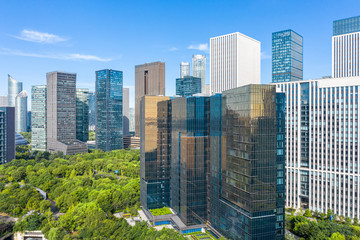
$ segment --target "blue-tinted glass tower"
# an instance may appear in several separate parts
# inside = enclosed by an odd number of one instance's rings
[[[190,76],[185,76],[182,78],[177,78],[176,81],[176,95],[183,96],[181,97],[191,96],[197,93],[201,93],[202,89],[201,88],[201,78]]]
[[[276,32],[272,34],[272,81],[273,83],[294,81],[303,79],[303,37],[292,30],[283,30],[285,31]]]
[[[15,108],[13,107],[0,107],[0,164],[4,164],[11,161],[16,158],[15,157]]]
[[[109,151],[123,148],[123,118],[122,114],[123,96],[123,72],[110,69],[105,69],[103,70],[96,71],[96,148],[105,151]]]
[[[341,35],[350,33],[359,32],[360,30],[360,16],[356,16],[358,17],[353,17],[339,20],[335,20],[333,23],[333,36]]]

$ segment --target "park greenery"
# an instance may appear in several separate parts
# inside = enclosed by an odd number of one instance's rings
[[[146,222],[137,223],[133,228],[122,218],[116,218],[112,215],[117,212],[122,212],[137,216],[137,211],[140,207],[140,181],[139,176],[140,166],[138,150],[118,150],[107,153],[98,150],[88,153],[66,156],[61,153],[32,152],[28,146],[18,146],[17,159],[0,166],[0,212],[19,218],[14,227],[14,231],[42,230],[48,240],[60,239],[185,239],[174,230],[166,229],[159,231],[148,227]],[[46,192],[48,199],[44,198],[35,188],[41,189]]]
[[[95,131],[89,131],[89,141],[95,141]]]
[[[162,215],[172,214],[171,210],[169,208],[165,207],[161,208],[153,209],[150,209],[150,213],[151,212],[153,216],[157,216]]]
[[[286,215],[286,229],[302,239],[321,240],[360,240],[360,228],[357,217],[352,220],[350,218],[346,218],[342,216],[337,216],[330,210],[325,214],[321,213],[317,211],[313,212],[308,209],[304,212],[305,211],[301,211],[295,214],[295,209],[288,209],[289,214]],[[295,239],[288,235],[287,234],[287,239]]]

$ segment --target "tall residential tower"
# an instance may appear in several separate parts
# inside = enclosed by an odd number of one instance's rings
[[[204,55],[193,55],[192,59],[193,71],[193,77],[201,78],[201,93],[205,94],[206,92],[206,85],[205,87],[206,81],[206,56]]]
[[[31,98],[32,96],[31,107],[32,111],[31,118],[32,125],[31,126],[31,145],[33,150],[46,151],[47,149],[47,129],[46,125],[47,119],[46,108],[47,110],[47,89],[46,85],[42,85],[38,86],[32,86]]]

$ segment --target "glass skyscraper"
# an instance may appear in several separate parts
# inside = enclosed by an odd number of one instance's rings
[[[96,120],[95,114],[96,110],[95,112],[95,93],[93,92],[89,92],[89,126],[90,130],[95,130],[95,118]]]
[[[32,90],[31,97],[32,97],[31,106],[32,111],[31,118],[32,125],[31,126],[31,145],[33,150],[46,151],[47,147],[47,135],[46,120],[47,113],[46,115],[47,103],[47,89],[46,85],[41,85],[39,86],[32,86]]]
[[[333,23],[333,36],[340,35],[357,32],[360,32],[360,16],[356,16],[358,17],[352,17],[344,19],[339,20],[335,20]]]
[[[23,89],[23,83],[17,81],[9,75],[8,76],[8,106],[13,107],[15,107],[15,101],[16,97]]]
[[[27,95],[26,91],[22,91],[16,96],[15,101],[15,131],[18,132],[27,132]]]
[[[89,90],[87,89],[76,89],[76,139],[77,139],[83,142],[87,142],[89,138]]]
[[[303,37],[292,30],[283,30],[285,31],[276,32],[272,34],[272,81],[273,83],[294,81],[303,79]]]
[[[206,92],[206,86],[205,88],[206,80],[206,56],[204,55],[193,55],[192,60],[193,70],[193,74],[191,74],[195,77],[201,78],[201,92],[205,94]]]
[[[16,158],[15,157],[15,114],[14,107],[0,107],[0,164],[4,164],[11,161]]]
[[[190,63],[186,62],[181,62],[180,65],[180,78],[184,78],[186,76],[190,76]]]
[[[201,87],[201,78],[190,76],[184,76],[186,77],[176,79],[176,95],[184,97],[187,96],[191,96],[197,93],[201,93],[202,92]]]
[[[110,69],[106,69],[102,70],[96,71],[96,136],[96,148],[105,151],[110,151],[123,148],[123,73],[124,72]]]

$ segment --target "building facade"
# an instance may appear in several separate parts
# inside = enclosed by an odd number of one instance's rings
[[[135,66],[135,134],[138,138],[140,135],[140,102],[143,96],[152,96],[165,95],[165,62],[154,62]]]
[[[14,107],[0,107],[0,164],[4,164],[11,161],[16,158],[15,157],[15,111]]]
[[[32,150],[45,151],[47,150],[47,126],[46,128],[47,116],[46,112],[47,106],[47,89],[46,85],[41,85],[37,86],[32,86],[31,99],[32,97],[31,106],[32,111],[31,120],[32,123],[31,128],[31,142]]]
[[[87,89],[76,89],[76,139],[83,142],[87,142],[89,138],[89,90]]]
[[[260,84],[260,67],[261,57],[260,42],[240,33],[237,32],[212,38],[210,38],[210,76],[211,94],[220,93],[223,91],[230,89],[235,88],[249,84]]]
[[[186,76],[190,76],[190,63],[188,62],[181,62],[180,65],[180,78],[184,78]]]
[[[16,81],[14,78],[9,75],[8,76],[8,106],[11,107],[15,107],[15,100],[17,95],[22,91],[23,91],[23,83],[21,82]]]
[[[90,130],[94,131],[95,129],[96,116],[95,103],[95,93],[90,91],[89,92],[89,130]]]
[[[47,115],[47,151],[52,152],[63,152],[65,155],[70,154],[74,154],[83,152],[87,152],[87,148],[86,144],[76,139],[76,74],[61,72],[49,72],[47,75],[47,107],[46,111]]]
[[[359,110],[358,105],[359,99],[360,77],[349,77],[345,78],[332,78],[281,83],[276,84],[278,91],[286,93],[286,206],[313,210],[326,213],[330,208],[335,214],[353,218],[360,218],[359,211],[360,206],[359,195],[359,174],[360,170],[358,160],[359,144],[358,140]]]
[[[191,96],[197,93],[201,93],[201,83],[202,79],[197,77],[189,76],[185,76],[185,77],[176,79],[176,95],[184,97],[187,96]]]
[[[26,91],[22,91],[16,96],[15,101],[15,131],[18,132],[27,132],[27,113],[28,115],[27,106],[27,93]]]
[[[7,95],[5,96],[0,96],[0,107],[7,107],[8,105],[8,96]]]
[[[292,30],[283,30],[285,31],[276,32],[272,34],[272,83],[295,81],[303,79],[303,37]]]
[[[129,106],[129,88],[123,88],[123,135],[125,136],[129,136],[129,121],[130,117]]]
[[[167,142],[168,140],[168,125],[168,107],[167,105],[170,98],[163,96],[143,96],[141,101],[140,122],[140,201],[142,206],[146,209],[160,208],[164,206],[169,206],[169,160],[165,157],[168,150]],[[162,102],[165,102],[163,106],[157,105]]]
[[[96,71],[96,134],[96,148],[105,151],[110,151],[123,148],[123,73],[124,72],[110,69],[106,69],[102,70]]]
[[[192,60],[193,69],[193,73],[192,76],[195,77],[201,78],[201,93],[205,94],[206,92],[206,56],[204,55],[193,55]]]
[[[334,78],[345,77],[360,76],[360,16],[344,19],[333,21],[332,53],[332,75]]]

